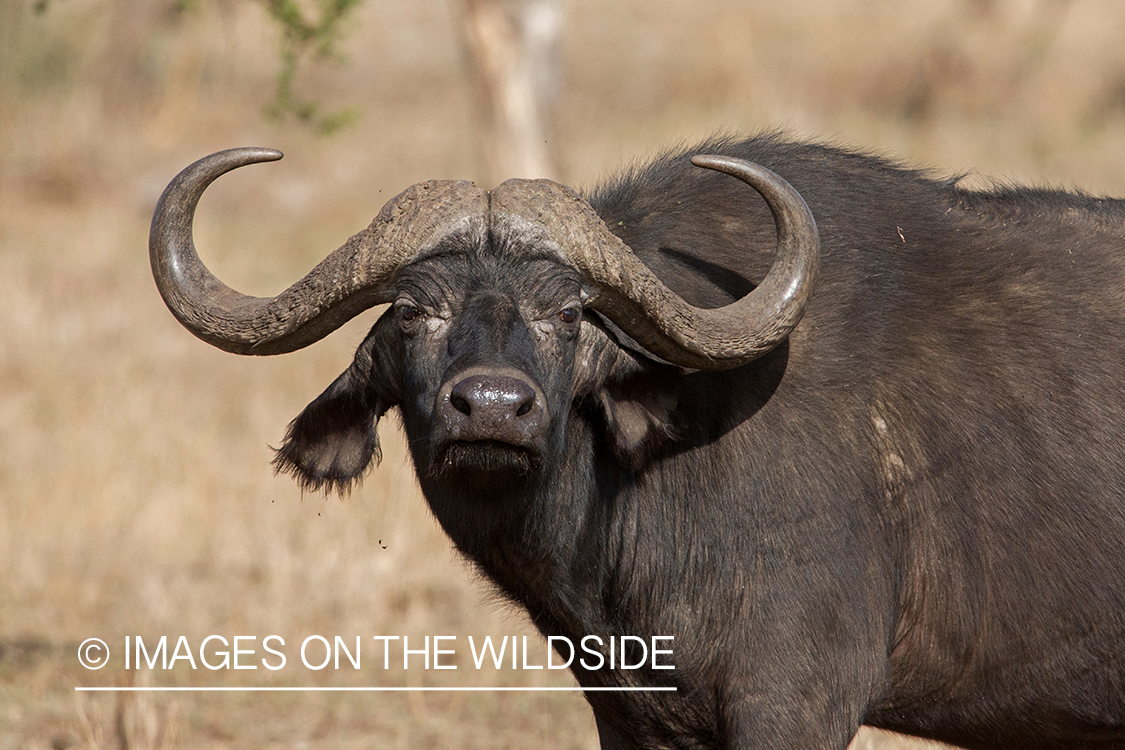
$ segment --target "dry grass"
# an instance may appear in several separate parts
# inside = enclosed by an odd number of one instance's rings
[[[75,684],[116,684],[129,677],[117,660],[100,673],[81,670],[74,656],[78,641],[94,635],[119,645],[125,636],[283,634],[288,644],[306,634],[530,634],[521,615],[495,603],[455,556],[418,496],[396,424],[383,425],[384,465],[348,500],[307,497],[270,471],[271,450],[289,420],[347,364],[371,314],[308,351],[262,361],[225,355],[189,337],[163,308],[149,277],[145,249],[150,210],[166,180],[195,157],[227,146],[261,144],[287,150],[287,160],[224,177],[203,202],[197,233],[202,254],[222,278],[248,293],[275,293],[370,219],[387,197],[418,179],[480,175],[453,0],[368,0],[347,41],[348,66],[311,71],[301,84],[331,107],[361,105],[360,123],[330,140],[262,120],[260,110],[271,94],[276,40],[257,3],[201,0],[198,11],[176,14],[171,0],[56,0],[39,16],[20,0],[0,4],[0,442],[0,748],[145,747],[593,747],[593,722],[580,696],[549,694],[75,696]],[[1125,194],[1125,7],[1114,0],[910,0],[895,2],[714,0],[696,3],[572,0],[564,88],[551,139],[567,181],[586,185],[622,162],[724,128],[750,131],[772,125],[886,152],[951,173],[977,166],[984,174]],[[161,684],[402,684],[440,680],[436,673],[192,673],[140,675]],[[439,675],[450,684],[569,684],[569,677],[461,671]],[[899,740],[871,731],[856,741],[863,748],[899,746]]]

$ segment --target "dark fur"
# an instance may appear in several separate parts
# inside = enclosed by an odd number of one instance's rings
[[[591,312],[576,333],[557,327],[536,340],[527,321],[549,319],[581,280],[510,236],[450,238],[448,251],[405,270],[397,283],[422,306],[448,306],[451,326],[438,344],[390,311],[379,320],[349,371],[294,421],[277,463],[307,486],[347,488],[375,451],[375,421],[391,406],[401,407],[420,481],[433,511],[457,546],[529,614],[545,635],[674,635],[675,672],[574,672],[582,685],[676,685],[677,693],[588,693],[604,747],[844,748],[861,723],[977,748],[1125,748],[1125,206],[1120,202],[1028,188],[975,192],[881,160],[831,148],[764,137],[745,141],[721,140],[660,158],[593,191],[590,200],[606,222],[673,288],[696,305],[717,306],[745,293],[768,270],[775,230],[762,198],[731,177],[691,167],[688,154],[722,153],[751,159],[780,173],[801,192],[817,219],[823,243],[822,275],[807,314],[787,343],[753,363],[725,372],[686,372],[639,354]],[[465,366],[492,362],[518,368],[547,393],[552,423],[534,471],[506,477],[505,493],[448,480],[433,467],[441,432],[431,418],[436,387]]]

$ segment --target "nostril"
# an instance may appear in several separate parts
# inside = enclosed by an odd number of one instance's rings
[[[463,397],[455,392],[450,394],[450,404],[458,411],[470,417],[472,410],[471,403]]]
[[[531,411],[534,405],[534,395],[532,397],[526,400],[521,404],[516,412],[516,417],[523,417]]]

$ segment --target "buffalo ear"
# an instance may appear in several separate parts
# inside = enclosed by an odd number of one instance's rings
[[[392,327],[380,320],[358,350],[353,364],[291,422],[281,448],[277,449],[273,464],[276,472],[292,475],[304,490],[348,493],[352,487],[381,456],[377,434],[377,422],[387,410],[400,402],[401,381],[397,376],[397,342],[384,341]]]
[[[672,366],[639,360],[623,352],[614,372],[597,392],[597,398],[603,412],[608,440],[615,456],[622,465],[633,471],[639,471],[663,448],[676,438],[675,412],[679,402],[679,389],[682,379],[681,370]]]
[[[642,469],[661,447],[674,438],[674,432],[671,422],[671,414],[675,404],[674,397],[662,393],[640,394],[637,398],[612,396],[604,390],[600,396],[607,424],[609,440],[615,456],[626,467],[634,471]]]
[[[683,378],[683,369],[657,359],[602,314],[592,310],[593,314],[584,318],[575,373],[575,397],[599,406],[604,419],[606,439],[615,457],[626,469],[636,472],[644,468],[658,452],[676,438],[675,420]]]

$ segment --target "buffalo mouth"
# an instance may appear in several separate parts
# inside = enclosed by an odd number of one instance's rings
[[[529,448],[498,440],[484,439],[480,440],[452,440],[440,450],[435,466],[438,475],[444,478],[468,481],[477,480],[489,481],[526,479],[537,473],[541,466],[541,455]]]

